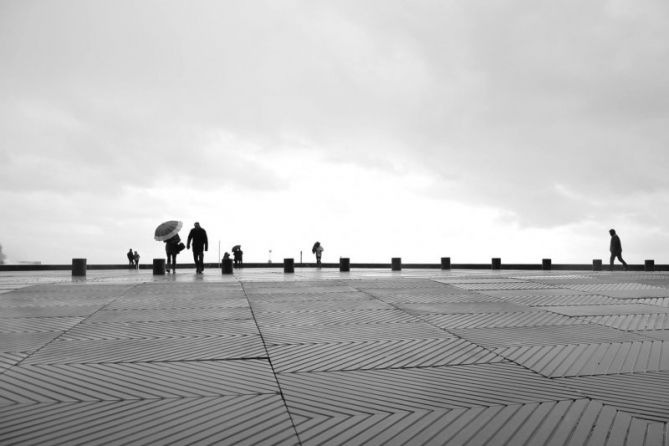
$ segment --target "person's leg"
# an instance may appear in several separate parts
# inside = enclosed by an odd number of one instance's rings
[[[622,263],[625,270],[627,269],[627,264],[622,257],[622,254],[618,254],[617,257],[621,263]]]
[[[615,256],[616,255],[612,253],[610,257],[610,270],[613,270]]]
[[[199,260],[200,272],[203,273],[204,269],[204,253],[202,252],[200,252],[198,258],[199,256]]]
[[[196,272],[200,272],[199,271],[198,254],[194,249],[192,253],[193,257],[195,266],[196,269]]]

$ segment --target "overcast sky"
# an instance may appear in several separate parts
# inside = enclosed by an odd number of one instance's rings
[[[324,260],[387,261],[395,255],[411,261],[489,262],[492,256],[509,262],[538,263],[543,256],[561,262],[587,263],[608,256],[609,227],[618,229],[627,261],[669,263],[669,3],[664,0],[562,1],[331,0],[273,1],[0,0],[0,243],[9,261],[64,263],[83,256],[91,263],[124,263],[127,248],[138,249],[144,262],[164,255],[163,244],[153,241],[153,229],[165,219],[184,221],[183,239],[196,220],[209,232],[210,249],[205,261],[217,261],[219,240],[222,252],[241,242],[247,261],[278,261],[286,257],[312,259],[310,248],[316,239],[324,245]]]

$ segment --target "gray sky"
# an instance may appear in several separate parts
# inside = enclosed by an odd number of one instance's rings
[[[382,261],[398,255],[409,261],[436,261],[445,255],[454,261],[486,262],[495,255],[509,261],[534,262],[549,256],[556,262],[588,262],[608,255],[608,229],[615,226],[622,238],[625,258],[638,263],[647,258],[669,263],[669,163],[666,156],[669,139],[669,3],[662,1],[317,1],[50,1],[0,0],[0,243],[10,261],[31,260],[64,264],[74,257],[87,257],[90,262],[123,262],[127,248],[138,249],[146,261],[163,255],[163,245],[151,239],[154,227],[165,219],[181,219],[188,230],[196,220],[208,231],[212,244],[206,261],[216,261],[219,239],[224,251],[241,242],[249,260],[274,260],[306,254],[315,240],[323,242],[325,260]]]

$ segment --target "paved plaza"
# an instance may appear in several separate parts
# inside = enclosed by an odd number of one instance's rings
[[[69,272],[0,272],[0,445],[202,444],[333,445],[384,444],[527,445],[669,445],[669,272],[602,272],[451,270],[357,270],[351,271],[300,269],[286,275],[279,269],[246,269],[227,277],[212,269],[199,276],[192,270],[179,270],[176,275],[152,276],[150,271],[90,271],[85,279],[73,280]]]

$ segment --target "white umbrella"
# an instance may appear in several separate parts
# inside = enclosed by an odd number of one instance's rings
[[[154,235],[154,239],[157,241],[164,241],[169,239],[175,236],[181,229],[184,224],[180,221],[171,220],[161,223],[156,229]]]

